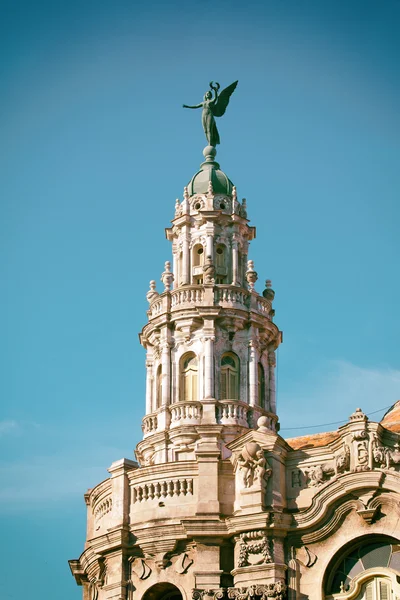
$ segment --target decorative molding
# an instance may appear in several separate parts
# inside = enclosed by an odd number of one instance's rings
[[[228,588],[227,596],[229,600],[251,600],[257,597],[263,600],[274,598],[277,600],[286,600],[287,596],[287,587],[285,583],[281,581],[264,585],[253,585],[248,587],[232,588]]]
[[[244,567],[271,563],[273,561],[271,549],[271,542],[263,531],[254,531],[240,534],[238,566],[240,568]],[[260,555],[254,562],[249,562],[249,555]]]

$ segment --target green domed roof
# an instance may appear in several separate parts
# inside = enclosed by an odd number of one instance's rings
[[[193,176],[187,187],[188,193],[190,197],[196,194],[204,194],[208,192],[210,182],[211,182],[214,194],[232,195],[232,191],[234,186],[225,173],[220,170],[220,165],[214,160],[216,155],[216,149],[212,146],[208,146],[204,149],[203,154],[206,160],[200,166],[200,170]]]

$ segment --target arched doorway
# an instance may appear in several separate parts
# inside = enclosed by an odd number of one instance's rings
[[[172,584],[168,583],[158,583],[147,590],[143,596],[141,600],[183,600],[182,594],[178,588]]]
[[[324,588],[326,600],[391,600],[394,593],[399,594],[400,590],[400,544],[398,540],[387,536],[372,536],[359,538],[348,544],[335,555],[328,566],[325,578]]]

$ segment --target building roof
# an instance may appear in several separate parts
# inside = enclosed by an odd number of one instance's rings
[[[386,412],[381,421],[382,426],[396,433],[400,433],[400,400],[399,400]]]
[[[214,160],[216,155],[216,149],[211,146],[207,146],[204,150],[205,161],[201,164],[200,169],[192,178],[187,187],[188,191],[190,197],[196,194],[204,194],[208,192],[210,183],[214,193],[217,194],[232,195],[233,184],[224,172],[220,169],[220,165]]]
[[[307,435],[286,439],[286,441],[294,450],[311,448],[324,446],[335,440],[339,435],[337,431],[332,431],[330,432],[325,432]],[[400,400],[398,400],[384,415],[381,421],[381,425],[387,429],[396,433],[400,433]]]
[[[337,431],[331,432],[325,432],[302,436],[286,439],[286,441],[294,450],[301,449],[305,449],[324,446],[331,442],[335,440],[339,435]]]

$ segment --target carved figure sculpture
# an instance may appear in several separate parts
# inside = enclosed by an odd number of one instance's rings
[[[183,105],[183,107],[193,109],[202,108],[202,125],[209,145],[214,147],[218,144],[220,144],[220,139],[215,120],[215,117],[221,117],[225,112],[232,94],[237,86],[238,82],[237,80],[219,93],[220,84],[211,82],[209,83],[210,89],[205,94],[202,102],[193,106],[187,105]],[[212,89],[214,92],[214,99],[213,96]]]
[[[393,450],[386,446],[379,445],[379,440],[375,434],[373,441],[373,446],[372,450],[374,461],[379,464],[381,469],[389,469],[391,464],[396,465],[400,465],[400,445],[396,443]]]
[[[334,470],[326,465],[316,465],[311,468],[307,473],[310,482],[310,486],[314,486],[318,487],[324,483],[328,477],[334,473]]]
[[[247,443],[237,458],[237,464],[240,472],[241,471],[244,487],[248,488],[257,483],[261,484],[267,481],[272,474],[272,470],[264,456],[264,452],[257,443]]]
[[[344,445],[342,452],[337,455],[336,458],[336,473],[342,473],[350,468],[350,450],[348,446]]]

